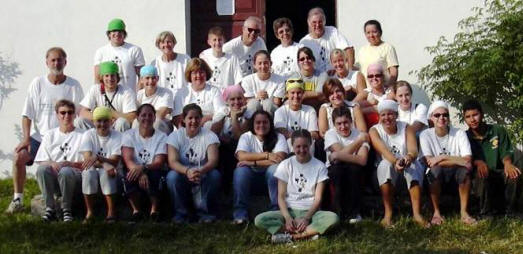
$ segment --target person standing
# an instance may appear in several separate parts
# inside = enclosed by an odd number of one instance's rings
[[[109,40],[108,44],[100,48],[95,52],[94,61],[94,75],[95,83],[99,83],[100,69],[99,70],[101,62],[111,61],[118,65],[120,81],[120,84],[131,89],[135,93],[137,89],[137,78],[140,69],[145,63],[144,57],[141,48],[135,45],[125,42],[126,36],[127,38],[126,26],[123,20],[117,18],[110,21],[107,28],[106,34]]]
[[[34,78],[28,89],[28,94],[25,100],[22,115],[22,125],[21,123],[23,137],[21,142],[17,146],[14,151],[13,167],[12,171],[14,191],[14,197],[5,212],[9,214],[24,211],[23,198],[24,186],[26,178],[26,166],[31,166],[41,142],[44,134],[51,129],[58,127],[58,121],[54,109],[56,102],[62,99],[73,101],[77,106],[84,96],[83,90],[79,82],[75,79],[64,74],[64,69],[67,63],[67,56],[65,51],[59,47],[53,47],[46,51],[46,64],[49,70],[48,74]]]

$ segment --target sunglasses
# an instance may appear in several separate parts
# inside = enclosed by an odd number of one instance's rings
[[[308,60],[312,60],[312,58],[308,56],[304,57],[302,57],[298,59],[301,63],[302,62]]]
[[[371,79],[376,78],[382,78],[383,76],[383,74],[371,74],[367,75],[367,78]]]
[[[290,79],[285,82],[289,84],[296,83],[304,83],[303,80],[299,79]]]
[[[68,110],[70,111],[59,111],[59,114],[63,116],[67,114],[72,115],[74,114],[74,111],[72,110]]]
[[[433,117],[438,118],[440,118],[442,115],[444,118],[448,118],[449,117],[449,113],[437,113],[433,114]]]
[[[262,31],[259,29],[247,28],[248,33],[253,33],[258,34]]]

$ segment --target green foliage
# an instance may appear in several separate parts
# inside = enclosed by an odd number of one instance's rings
[[[434,56],[432,63],[422,68],[417,74],[424,88],[428,90],[432,95],[447,101],[459,109],[467,99],[474,98],[482,103],[488,120],[501,124],[506,124],[518,143],[523,141],[523,29],[523,2],[519,0],[486,0],[484,6],[473,8],[474,15],[459,21],[460,32],[455,35],[451,42],[442,36],[435,46],[427,47],[427,51]]]

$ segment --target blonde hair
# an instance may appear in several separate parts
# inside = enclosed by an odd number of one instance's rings
[[[169,38],[173,40],[175,46],[177,43],[177,41],[173,33],[169,31],[163,31],[156,37],[155,44],[158,49],[159,47],[159,43],[163,41],[167,38]]]
[[[344,51],[340,49],[336,48],[337,49],[332,50],[330,54],[330,59],[334,58],[336,56],[341,55],[344,61],[347,61],[347,57]]]

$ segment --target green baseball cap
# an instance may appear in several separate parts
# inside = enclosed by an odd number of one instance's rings
[[[119,73],[119,69],[117,64],[111,61],[106,61],[108,62],[104,62],[100,63],[99,68],[99,72],[100,76],[102,76],[108,74],[117,74]]]
[[[118,18],[111,20],[108,24],[107,31],[125,31],[125,24],[123,20]]]

